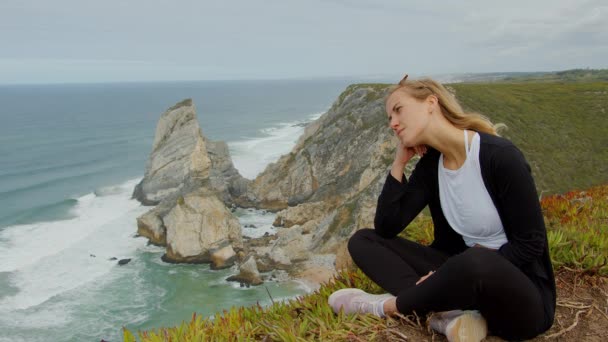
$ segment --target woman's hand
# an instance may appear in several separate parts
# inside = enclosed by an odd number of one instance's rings
[[[399,142],[396,149],[396,154],[394,163],[396,163],[405,166],[413,156],[417,154],[421,157],[426,153],[427,149],[426,145],[420,145],[413,147],[406,147],[400,142]]]
[[[473,247],[478,248],[482,248],[490,250],[492,250],[496,251],[498,249],[488,247],[478,244],[474,244]]]
[[[406,164],[417,154],[422,157],[427,151],[426,145],[420,145],[413,147],[406,147],[400,142],[399,142],[396,149],[396,154],[395,159],[392,166],[391,172],[392,176],[400,182],[402,181],[403,174],[403,170]]]
[[[420,278],[416,283],[416,285],[418,285],[424,281],[434,273],[434,271],[428,271],[430,272],[426,275]]]

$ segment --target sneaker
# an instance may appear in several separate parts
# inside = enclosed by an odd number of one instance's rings
[[[446,335],[447,326],[451,322],[456,318],[465,312],[461,310],[452,310],[450,311],[446,311],[433,313],[429,320],[429,324],[432,329],[437,332],[441,334]]]
[[[350,288],[348,289],[341,289],[331,294],[328,299],[329,304],[335,313],[339,313],[341,308],[345,314],[358,313],[367,313],[375,315],[379,317],[385,317],[381,306],[385,300],[391,298],[395,298],[390,293],[378,295],[369,294],[360,289]]]
[[[430,326],[434,330],[443,334],[446,336],[449,342],[478,342],[484,339],[487,335],[487,325],[486,321],[478,311],[468,311],[454,310],[435,314],[430,320]]]

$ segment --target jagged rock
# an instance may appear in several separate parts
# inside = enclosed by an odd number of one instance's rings
[[[286,251],[281,247],[271,247],[265,246],[260,248],[254,249],[257,256],[256,261],[257,268],[261,272],[267,272],[275,270],[288,270],[292,265],[291,259],[287,255]]]
[[[229,153],[228,145],[223,141],[211,141],[207,140],[206,143],[207,150],[211,165],[209,177],[210,181],[210,187],[216,190],[223,202],[229,205],[233,205],[236,199],[246,194],[249,184],[251,181],[241,176],[237,169],[234,166]]]
[[[172,206],[167,202],[170,201],[166,199],[157,206],[139,217],[137,219],[138,234],[149,239],[149,243],[159,246],[166,246],[166,228],[162,218],[170,211]]]
[[[387,125],[384,104],[387,87],[380,85],[352,85],[347,88],[334,103],[328,112],[306,127],[305,131],[289,154],[283,156],[275,163],[271,164],[254,180],[249,189],[250,197],[255,198],[257,207],[272,210],[279,210],[274,225],[292,228],[279,231],[277,240],[273,246],[274,250],[283,249],[294,266],[319,254],[334,255],[342,251],[348,238],[358,229],[372,227],[377,200],[393,159],[397,142]],[[254,251],[260,255],[270,252],[255,246]],[[415,161],[408,164],[406,175],[410,173]]]
[[[234,276],[228,277],[227,280],[232,281],[242,282],[246,284],[257,285],[264,283],[262,280],[256,264],[255,258],[252,256],[247,259],[247,261],[239,266],[239,274]]]
[[[278,265],[283,266],[279,268],[282,268],[288,266],[291,264],[291,259],[288,257],[283,249],[276,249],[278,250],[273,250],[269,255],[270,260],[276,265]]]
[[[311,246],[312,235],[302,235],[302,226],[294,226],[289,229],[280,230],[275,236],[275,240],[270,240],[262,244],[249,244],[249,248],[258,256],[258,267],[262,273],[277,269],[287,270],[291,268],[294,262],[298,262],[310,258],[312,245]]]
[[[119,260],[117,264],[121,266],[128,264],[131,260],[130,258],[126,259],[123,259]]]
[[[227,241],[236,249],[242,248],[242,240],[240,223],[215,194],[208,190],[202,189],[178,199],[177,203],[165,217],[164,222],[167,228],[167,251],[162,260],[170,262],[180,262],[191,263],[210,262],[210,250]]]
[[[311,290],[315,290],[319,289],[321,283],[327,283],[332,277],[336,275],[335,266],[335,254],[320,254],[312,256],[307,260],[303,261],[297,265],[298,267],[291,270],[291,274],[296,278],[300,279],[309,286]]]
[[[277,234],[278,238],[275,243],[270,252],[271,258],[274,259],[279,260],[283,258],[281,254],[282,253],[290,260],[300,260],[308,258],[311,252],[311,245],[312,237],[309,235],[302,235],[302,226],[294,226],[289,229],[280,230]]]
[[[277,213],[273,226],[281,226],[287,228],[296,225],[301,225],[311,220],[317,219],[326,215],[327,213],[328,205],[323,202],[314,202],[310,203],[303,203],[293,207],[289,207]]]
[[[237,255],[232,247],[229,243],[225,243],[217,248],[210,250],[211,266],[209,267],[213,270],[216,270],[228,268],[234,265]]]
[[[187,99],[168,109],[161,117],[157,125],[152,152],[147,162],[145,175],[141,182],[135,187],[133,197],[139,200],[143,205],[155,205],[165,198],[190,192],[203,186],[209,175],[210,162],[203,137],[197,120],[194,106],[191,99]]]
[[[366,187],[380,174],[386,175],[387,167],[393,159],[395,144],[392,140],[392,133],[387,127],[384,106],[385,87],[355,85],[349,87],[323,116],[306,128],[305,132],[291,152],[283,156],[275,163],[269,165],[251,184],[250,191],[258,202],[259,207],[275,210],[307,202],[324,201],[331,210]]]
[[[274,270],[270,275],[269,280],[280,282],[288,281],[289,279],[289,274],[284,270]]]
[[[349,252],[348,253],[347,242],[345,242],[337,248],[335,264],[335,269],[339,271],[344,269],[353,270],[355,269],[355,265]]]

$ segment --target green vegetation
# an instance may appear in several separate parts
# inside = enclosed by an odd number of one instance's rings
[[[190,322],[184,322],[178,327],[138,333],[139,341],[235,341],[264,340],[277,341],[344,340],[354,336],[368,340],[378,337],[388,329],[399,324],[399,321],[391,319],[385,320],[373,316],[335,315],[327,303],[328,296],[338,289],[348,287],[358,287],[370,292],[377,293],[383,292],[359,271],[345,272],[330,284],[326,284],[312,294],[285,302],[275,303],[266,309],[259,305],[246,308],[232,308],[209,319],[194,315]],[[124,328],[124,341],[136,341],[135,334]]]
[[[554,82],[532,83],[529,77],[520,76],[521,82],[468,83],[448,84],[455,92],[457,98],[466,110],[480,113],[488,117],[495,123],[504,123],[509,127],[500,134],[513,141],[523,152],[531,166],[539,193],[544,195],[564,192],[571,189],[582,188],[608,183],[608,82]],[[561,81],[565,79],[582,80],[587,70],[575,70],[558,73],[544,73],[546,81],[554,77]],[[372,97],[383,94],[382,90],[389,86],[385,84],[362,84],[349,86],[342,96],[355,90],[360,87],[371,87],[375,90],[370,93]],[[607,74],[608,70],[602,70],[592,74],[595,79]]]
[[[358,89],[363,88],[367,88],[372,90],[366,96],[365,101],[370,102],[378,99],[384,95],[384,91],[387,86],[386,84],[368,83],[362,83],[360,84],[353,84],[348,86],[339,96],[338,100],[334,105],[338,107],[341,106],[346,98]]]
[[[585,270],[586,273],[608,275],[608,185],[592,187],[586,191],[572,191],[562,195],[555,195],[541,199],[541,203],[548,231],[548,236],[551,256],[555,267],[566,266]]]
[[[524,73],[516,75],[508,75],[501,81],[508,82],[554,82],[558,81],[563,82],[580,82],[603,81],[608,81],[608,69],[574,69],[559,72],[537,73]]]
[[[265,309],[259,305],[246,308],[232,308],[207,319],[194,315],[191,322],[184,322],[178,327],[138,333],[139,340],[148,342],[161,341],[236,341],[268,339],[274,341],[342,340],[358,340],[354,337],[364,340],[386,340],[389,335],[396,334],[394,327],[405,324],[409,319],[382,319],[369,315],[335,315],[327,304],[327,299],[330,294],[341,288],[356,287],[372,293],[379,293],[383,291],[360,271],[355,269],[342,271],[333,281],[322,285],[318,291],[286,302],[275,303]],[[608,184],[583,191],[576,191],[565,194],[546,197],[541,202],[547,225],[551,253],[555,267],[567,267],[593,274],[608,275]],[[429,216],[420,215],[401,235],[424,243],[431,242],[433,232],[432,223]],[[124,329],[124,341],[136,341],[135,335],[131,331]]]
[[[608,81],[608,69],[574,69],[565,71],[551,72],[518,72],[469,74],[457,75],[463,82],[481,82],[485,83],[494,82],[515,82],[519,83],[526,82],[581,82]]]
[[[564,192],[573,189],[608,183],[608,82],[594,82],[592,83],[532,83],[450,84],[459,100],[466,109],[482,113],[496,123],[503,122],[509,127],[501,134],[511,140],[523,151],[532,168],[539,193],[547,194]]]

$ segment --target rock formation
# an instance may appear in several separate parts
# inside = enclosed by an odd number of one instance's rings
[[[232,266],[236,260],[237,255],[232,247],[232,245],[228,243],[224,243],[216,248],[209,251],[211,260],[211,264],[210,269],[217,270],[227,268]]]
[[[228,243],[235,249],[242,249],[241,227],[238,221],[215,194],[208,190],[199,190],[178,198],[177,203],[163,219],[167,229],[166,237],[167,247],[167,252],[163,259],[167,261],[195,263],[211,261],[210,251]]]
[[[290,153],[281,157],[277,162],[269,165],[252,183],[249,196],[255,198],[258,207],[273,210],[281,210],[277,215],[274,225],[288,227],[289,233],[279,232],[279,238],[275,243],[275,250],[280,249],[292,260],[309,260],[315,255],[336,255],[339,251],[343,259],[346,241],[357,229],[372,227],[377,199],[392,161],[397,142],[388,126],[384,106],[387,87],[380,85],[350,85],[340,96],[327,113],[308,126],[296,145]],[[340,260],[340,265],[347,265],[349,260]]]
[[[349,198],[363,190],[385,171],[394,150],[395,142],[391,141],[392,133],[388,127],[384,106],[385,87],[353,85],[348,87],[327,113],[307,128],[295,147],[288,155],[283,156],[275,163],[269,165],[253,182],[252,191],[260,207],[276,210],[306,202],[325,201],[335,206],[344,198]]]
[[[239,222],[225,205],[233,202],[232,197],[246,192],[248,181],[241,177],[233,166],[225,143],[208,141],[202,135],[192,101],[188,99],[175,105],[162,114],[157,126],[152,152],[146,166],[145,176],[135,188],[133,196],[145,205],[158,205],[137,219],[138,234],[148,238],[151,243],[166,247],[165,261],[194,263],[211,261],[211,252],[220,246],[225,247],[229,246],[233,252],[242,250],[242,236]],[[220,268],[234,262],[229,255]],[[212,147],[208,152],[207,146]]]
[[[138,218],[138,232],[155,243],[168,246],[164,260],[175,262],[212,262],[212,268],[228,267],[236,262],[240,265],[241,274],[232,279],[249,283],[258,283],[262,279],[259,272],[284,270],[293,276],[315,277],[318,281],[324,281],[339,267],[352,265],[345,246],[348,239],[357,229],[372,227],[377,199],[393,159],[396,142],[388,126],[384,108],[385,86],[369,85],[351,85],[343,92],[327,113],[306,127],[305,132],[291,152],[270,165],[253,181],[242,178],[230,160],[227,145],[222,142],[211,142],[196,134],[198,127],[188,130],[195,138],[178,138],[186,152],[179,158],[152,154],[151,159],[180,161],[185,164],[180,168],[173,164],[160,168],[157,162],[149,162],[145,178],[135,191],[139,198],[160,203],[156,208]],[[224,205],[251,206],[278,212],[274,226],[281,227],[276,235],[253,239],[242,239],[238,222]],[[154,151],[176,151],[156,144],[157,139],[173,145],[170,131],[182,123],[189,128],[194,116],[191,102],[183,102],[167,112],[181,112],[188,120],[177,118],[177,114],[162,114],[175,118],[158,126],[174,128],[156,131],[167,139],[156,138]],[[172,181],[180,178],[186,182],[181,186]],[[164,168],[181,172],[164,173]],[[192,160],[209,162],[196,164]],[[163,185],[162,180],[168,180],[168,185]],[[198,184],[195,190],[191,184]]]
[[[146,166],[144,178],[135,188],[133,196],[145,205],[158,205],[161,200],[172,197],[200,188],[209,177],[209,170],[211,163],[207,154],[205,143],[197,120],[194,106],[191,100],[187,99],[168,109],[161,117],[157,125],[152,151]]]
[[[139,217],[137,219],[138,234],[149,239],[150,243],[160,246],[166,246],[166,228],[163,221],[163,218],[170,209],[167,202],[161,204]]]
[[[228,281],[235,281],[248,284],[254,285],[258,285],[263,283],[261,276],[257,268],[254,256],[250,256],[245,262],[240,265],[239,270],[239,274],[227,278]]]
[[[210,179],[210,187],[216,190],[223,202],[229,205],[233,205],[247,201],[246,197],[248,187],[251,181],[242,177],[234,166],[229,153],[228,145],[223,141],[206,141],[207,151],[211,164],[209,179]]]

